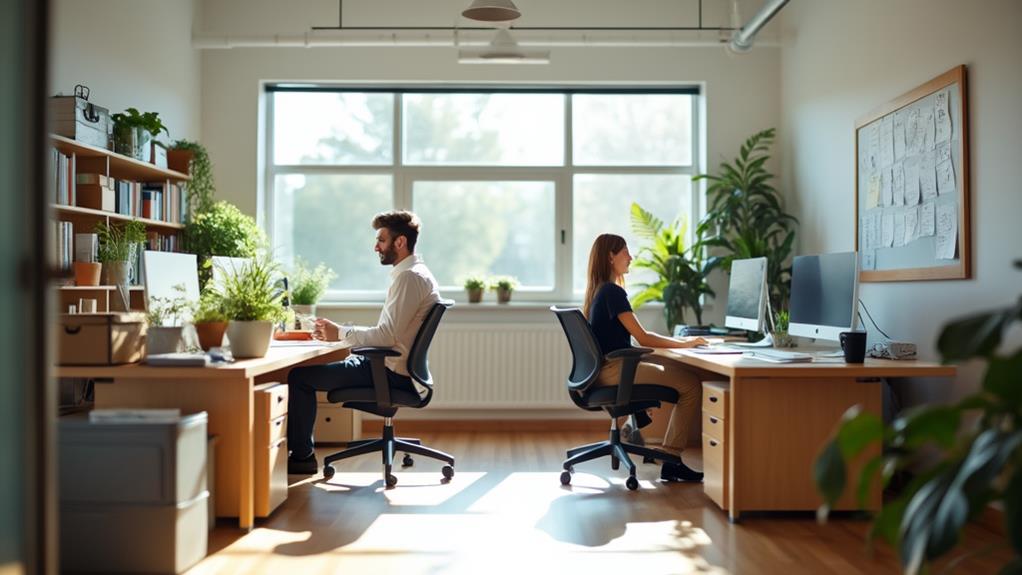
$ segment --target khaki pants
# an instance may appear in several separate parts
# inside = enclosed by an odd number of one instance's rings
[[[636,369],[635,384],[654,384],[675,389],[679,395],[679,399],[672,410],[663,443],[663,450],[677,454],[682,452],[686,444],[691,423],[697,417],[701,401],[701,383],[698,374],[674,362],[658,363],[655,357],[639,363]],[[595,384],[599,386],[615,386],[619,383],[622,363],[622,359],[613,359],[605,363],[601,369]]]

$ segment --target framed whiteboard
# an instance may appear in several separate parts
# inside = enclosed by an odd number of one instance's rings
[[[862,117],[856,123],[856,198],[855,203],[856,247],[860,260],[860,282],[950,279],[968,279],[971,273],[968,117],[966,67],[962,65],[948,71]]]

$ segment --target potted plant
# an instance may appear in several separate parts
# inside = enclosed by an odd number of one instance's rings
[[[477,303],[481,302],[486,285],[486,280],[480,276],[470,276],[464,280],[464,289],[466,290],[468,297],[468,301],[471,303]]]
[[[693,309],[697,324],[702,324],[702,295],[715,295],[707,280],[708,275],[722,262],[718,257],[706,257],[700,237],[689,249],[685,248],[686,223],[680,217],[668,226],[634,202],[631,207],[631,220],[633,232],[648,243],[641,246],[633,263],[638,268],[648,269],[656,273],[657,279],[652,283],[639,283],[640,290],[631,300],[632,306],[637,309],[649,301],[663,301],[665,319],[669,331],[674,333],[674,326],[685,323],[685,309]]]
[[[788,330],[790,317],[788,310],[780,310],[775,315],[774,330],[772,333],[772,340],[775,348],[787,348],[794,347],[794,343],[793,338],[789,335]]]
[[[128,108],[122,113],[112,114],[115,151],[145,162],[150,162],[151,143],[153,139],[159,136],[160,132],[166,132],[169,136],[169,131],[162,122],[157,112],[140,113],[137,108]]]
[[[499,276],[492,279],[491,282],[490,288],[497,292],[497,299],[498,303],[505,304],[510,301],[512,293],[517,286],[517,280],[510,276]]]
[[[146,317],[148,324],[146,336],[147,355],[178,352],[183,350],[182,327],[181,321],[189,306],[185,296],[185,289],[183,284],[178,284],[172,287],[178,295],[168,298],[154,296],[147,299]]]
[[[188,174],[191,178],[188,184],[188,221],[192,220],[199,214],[210,210],[214,204],[215,188],[212,169],[212,163],[205,147],[197,142],[185,140],[177,140],[172,143],[171,148],[168,152],[168,167],[173,170]]]
[[[901,414],[887,427],[878,416],[852,407],[845,415],[836,434],[819,455],[814,470],[816,484],[825,502],[819,513],[825,518],[831,505],[844,493],[847,483],[847,465],[871,445],[881,442],[883,452],[863,465],[856,490],[861,504],[870,486],[878,481],[886,488],[894,476],[912,468],[916,473],[893,501],[887,501],[874,517],[869,538],[881,537],[897,549],[905,572],[913,574],[926,569],[926,563],[952,551],[966,522],[980,515],[991,502],[1003,504],[1004,530],[1015,556],[1000,573],[1018,573],[1022,563],[1022,358],[1022,348],[1001,344],[1013,340],[1004,336],[1022,323],[1022,297],[1012,306],[954,320],[943,328],[936,344],[945,363],[980,358],[988,364],[980,391],[951,405],[922,406]],[[1022,270],[1022,259],[1014,265]]]
[[[290,304],[295,313],[314,317],[316,313],[316,304],[325,292],[331,282],[337,275],[323,263],[319,263],[314,269],[310,269],[302,259],[297,258],[290,282]]]
[[[227,314],[223,297],[221,293],[211,287],[207,287],[194,307],[192,320],[201,348],[206,351],[214,347],[218,347],[222,345],[228,322]]]
[[[133,220],[119,227],[102,221],[97,224],[96,229],[99,242],[98,257],[106,273],[106,285],[128,285],[132,264],[135,260],[138,247],[146,238],[146,229],[143,223]]]
[[[273,334],[274,323],[283,319],[284,311],[282,304],[283,292],[278,288],[275,276],[278,268],[268,257],[262,256],[255,259],[235,273],[226,276],[222,285],[223,307],[228,320],[227,334],[233,355],[241,358],[261,357],[266,354]]]
[[[709,182],[706,193],[708,205],[707,213],[697,228],[697,235],[704,238],[703,246],[720,248],[724,270],[730,270],[731,260],[758,257],[767,257],[767,281],[773,310],[787,309],[791,268],[787,261],[793,249],[797,219],[783,210],[780,194],[769,182],[775,177],[763,167],[769,159],[767,151],[773,142],[775,130],[771,128],[757,133],[747,139],[733,163],[721,162],[718,175],[703,174],[693,177],[693,181],[704,180]]]
[[[244,214],[236,206],[224,201],[215,203],[206,211],[197,214],[185,227],[185,238],[188,251],[197,255],[200,287],[204,288],[212,276],[211,256],[222,256],[253,258],[265,241],[265,236],[253,218]]]
[[[91,252],[86,255],[84,261],[75,261],[73,267],[74,267],[75,285],[80,286],[98,286],[101,281],[101,276],[102,264],[96,261],[98,254],[94,248]],[[98,247],[98,239],[96,234],[88,234],[85,236],[90,238],[89,245],[94,247]]]

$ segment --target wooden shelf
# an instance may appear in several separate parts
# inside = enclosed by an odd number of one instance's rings
[[[158,227],[173,230],[181,230],[185,228],[184,224],[168,222],[136,217],[100,210],[76,206],[72,206],[59,204],[51,204],[51,207],[58,212],[64,214],[75,214],[83,216],[92,216],[98,218],[103,217],[107,217],[113,220],[126,221],[137,220],[149,227]]]
[[[163,168],[122,155],[112,151],[85,144],[56,134],[51,134],[51,141],[58,150],[65,154],[73,154],[80,158],[107,158],[109,162],[109,175],[114,178],[141,181],[157,181],[161,180],[184,181],[189,181],[190,177],[183,173]]]
[[[59,289],[63,291],[112,291],[116,289],[116,286],[110,285],[101,285],[97,286],[58,286]],[[144,286],[128,286],[129,291],[144,291]]]

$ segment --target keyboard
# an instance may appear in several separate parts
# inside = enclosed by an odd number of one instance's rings
[[[812,362],[814,358],[812,354],[771,349],[757,349],[751,350],[747,349],[742,357],[747,357],[775,363],[795,363]]]

